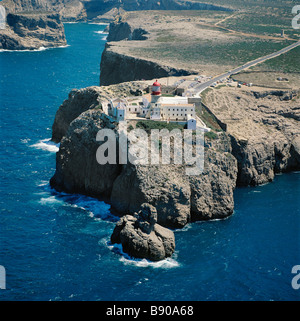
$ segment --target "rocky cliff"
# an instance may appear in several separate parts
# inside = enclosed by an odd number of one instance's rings
[[[116,51],[114,46],[110,44],[106,44],[105,50],[103,52],[100,67],[100,85],[103,86],[125,82],[129,81],[158,78],[170,76],[184,76],[192,74],[193,71],[163,65],[157,62],[123,54]]]
[[[233,196],[237,174],[237,167],[235,158],[230,154],[229,137],[224,133],[212,143],[205,153],[205,168],[203,174],[195,177],[186,175],[184,165],[174,165],[151,166],[130,164],[124,165],[98,165],[96,158],[96,151],[100,144],[96,140],[97,133],[100,129],[109,128],[118,131],[118,124],[105,115],[100,107],[94,108],[104,97],[102,92],[95,87],[84,89],[77,93],[77,99],[72,93],[57,113],[53,134],[57,141],[63,135],[57,157],[56,173],[51,180],[51,185],[57,189],[91,195],[108,200],[116,212],[122,214],[133,214],[138,211],[143,203],[149,203],[157,209],[157,223],[166,227],[183,227],[191,221],[226,217],[232,213],[234,205]],[[76,111],[73,116],[76,117],[72,122],[70,117],[66,121],[60,120],[67,109]],[[79,99],[86,94],[88,99]],[[124,83],[113,87],[122,87]],[[68,122],[70,125],[66,131]],[[61,130],[59,124],[63,124]]]
[[[135,93],[144,89],[146,85],[141,82],[132,82],[128,83],[124,83],[119,85],[115,85],[104,87],[100,87],[94,86],[82,89],[75,89],[70,92],[68,97],[62,104],[57,111],[55,117],[52,128],[52,141],[59,143],[66,134],[70,124],[76,118],[85,111],[97,108],[102,110],[101,103],[103,99],[107,100],[111,97],[115,96],[120,97],[124,97],[132,95],[135,95]]]
[[[206,154],[206,166],[203,174],[197,177],[187,176],[185,170],[185,166],[173,165],[153,166],[146,166],[129,164],[125,165],[98,165],[95,155],[100,143],[96,142],[97,133],[100,129],[107,128],[115,130],[116,134],[118,129],[117,124],[113,122],[99,109],[92,109],[84,112],[71,123],[66,134],[62,139],[59,152],[57,153],[56,172],[50,184],[57,189],[73,193],[81,193],[107,199],[117,213],[124,214],[137,212],[143,203],[148,203],[156,207],[158,214],[158,223],[167,227],[183,227],[190,221],[225,217],[233,213],[233,191],[235,186],[237,170],[236,161],[229,152],[222,152],[218,149],[210,148]]]
[[[23,14],[33,13],[38,14],[58,14],[62,16],[63,21],[79,21],[86,20],[87,17],[84,5],[81,1],[77,0],[22,0],[3,0],[1,3],[6,9],[8,13]]]
[[[267,90],[262,88],[252,89],[230,89],[229,87],[209,92],[205,99],[210,109],[222,122],[226,124],[228,134],[231,138],[232,152],[238,162],[238,174],[237,185],[242,186],[246,186],[250,185],[254,186],[272,181],[276,173],[300,169],[300,129],[299,125],[300,115],[300,97],[299,92],[291,90]]]
[[[108,43],[109,42],[114,41],[119,41],[127,39],[128,40],[143,40],[147,39],[147,36],[148,32],[144,29],[140,27],[135,28],[127,22],[122,22],[124,21],[119,22],[115,21],[110,23],[109,28],[109,34],[107,38]]]
[[[29,15],[11,14],[11,13],[7,15],[6,24],[6,29],[0,30],[0,49],[14,50],[37,49],[41,47],[54,47],[66,45],[66,41],[65,37],[64,28],[59,15],[55,14],[43,15]]]
[[[2,3],[10,13],[39,12],[53,12],[58,13],[63,16],[64,21],[79,21],[88,19],[89,20],[97,18],[101,19],[101,16],[115,8],[120,9],[120,8],[127,11],[146,10],[216,10],[229,11],[230,9],[225,7],[209,4],[191,1],[175,0],[163,0],[159,1],[153,0],[94,0],[87,1],[83,0],[7,0],[3,0]]]

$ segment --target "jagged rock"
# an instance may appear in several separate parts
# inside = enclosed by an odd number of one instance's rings
[[[149,204],[142,204],[141,209],[135,216],[127,215],[122,217],[116,226],[111,237],[111,243],[122,243],[123,251],[131,256],[138,258],[145,258],[154,261],[158,261],[171,256],[175,249],[175,237],[172,231],[163,227],[156,223],[157,212],[155,208]]]
[[[53,47],[66,45],[65,33],[64,32],[64,27],[58,14],[51,14],[47,15],[43,14],[39,15],[33,14],[28,15],[13,14],[9,13],[7,16],[7,27],[0,31],[0,49],[13,50],[37,49],[41,47]]]
[[[112,97],[124,97],[133,93],[143,93],[143,88],[148,85],[138,82],[131,82],[125,83],[116,86],[102,87],[93,86],[81,89],[74,89],[70,92],[68,97],[62,104],[57,111],[55,117],[54,122],[52,126],[52,141],[58,143],[66,133],[68,129],[71,122],[79,116],[83,112],[88,110],[97,108],[102,109],[101,104],[101,100],[108,100]]]
[[[142,28],[135,28],[126,22],[121,22],[115,21],[110,23],[109,28],[109,34],[107,38],[108,42],[112,41],[131,40],[143,40],[147,39],[146,34],[147,36],[148,32]]]
[[[95,108],[99,106],[101,109],[101,104],[100,99],[101,91],[99,87],[88,87],[88,88],[80,90],[75,89],[70,92],[67,100],[65,100],[56,113],[54,122],[52,128],[52,140],[58,144],[67,131],[71,122],[79,116],[83,112],[89,109]]]
[[[154,226],[157,222],[157,213],[156,209],[152,205],[144,203],[143,205],[142,203],[141,209],[138,214],[137,221],[138,225],[141,229],[143,232],[148,234],[152,231]]]
[[[115,124],[111,122],[107,116],[99,109],[95,110],[89,110],[83,113],[72,122],[66,134],[61,141],[59,152],[56,155],[56,171],[50,182],[52,187],[72,193],[80,193],[98,197],[109,197],[111,192],[112,186],[114,181],[120,172],[120,165],[98,165],[96,157],[96,152],[99,145],[96,141],[96,135],[101,128],[106,128],[115,129]]]

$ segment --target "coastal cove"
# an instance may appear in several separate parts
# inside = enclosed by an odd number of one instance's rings
[[[51,127],[58,107],[72,89],[99,85],[99,67],[106,36],[103,32],[105,25],[78,23],[65,25],[68,47],[28,52],[0,52],[1,80],[1,134],[2,140],[1,173],[0,261],[7,271],[7,289],[0,292],[0,300],[300,300],[300,293],[291,287],[292,267],[300,263],[299,242],[299,216],[300,172],[277,175],[272,183],[252,188],[239,188],[234,191],[235,207],[234,214],[225,220],[193,223],[180,230],[175,230],[176,248],[173,257],[154,264],[145,260],[133,260],[124,255],[119,247],[112,246],[108,241],[118,219],[110,213],[109,205],[87,196],[59,193],[49,187],[49,181],[55,170],[55,156],[58,146],[50,143]]]

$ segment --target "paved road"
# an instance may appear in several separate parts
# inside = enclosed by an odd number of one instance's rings
[[[211,79],[208,81],[195,86],[193,89],[193,95],[198,97],[200,93],[205,89],[210,86],[214,83],[230,76],[255,65],[271,58],[273,58],[289,51],[300,45],[300,41],[297,42],[292,44],[274,53],[264,56],[252,61],[247,63],[228,72]]]

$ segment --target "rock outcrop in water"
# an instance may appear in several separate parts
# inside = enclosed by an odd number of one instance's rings
[[[66,45],[66,41],[65,37],[64,28],[59,15],[55,14],[45,15],[38,15],[32,14],[28,15],[12,14],[11,13],[7,15],[6,24],[6,29],[0,30],[0,49],[13,50],[29,50],[38,49],[42,47],[48,48],[49,47],[54,47]]]
[[[175,249],[175,239],[174,234],[172,231],[157,224],[157,213],[156,208],[148,204],[142,204],[140,211],[133,216],[129,215],[123,216],[116,225],[116,226],[111,237],[111,244],[118,243],[122,244],[123,251],[131,256],[138,258],[146,258],[153,261],[158,261],[171,256]]]

